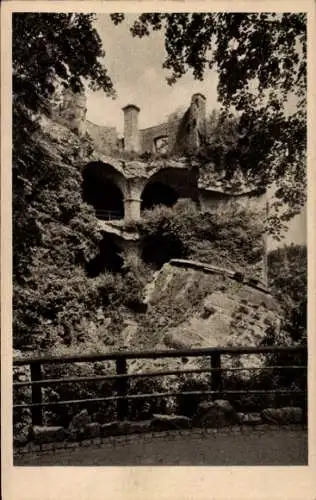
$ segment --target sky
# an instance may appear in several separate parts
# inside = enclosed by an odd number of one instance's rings
[[[133,15],[126,16],[128,22],[115,26],[110,19],[108,14],[97,15],[95,26],[101,38],[105,52],[104,63],[112,80],[118,97],[114,100],[101,92],[93,92],[87,89],[87,119],[99,125],[115,126],[119,134],[123,134],[123,116],[122,107],[128,104],[135,104],[140,108],[139,121],[140,128],[144,128],[164,122],[169,114],[179,109],[186,109],[194,92],[203,93],[207,100],[207,113],[220,106],[217,100],[217,85],[218,79],[216,71],[210,69],[206,74],[203,81],[195,81],[190,71],[185,75],[171,88],[167,83],[165,78],[171,74],[162,68],[165,55],[164,40],[161,32],[155,32],[143,39],[133,38],[129,31],[129,25],[134,19]],[[306,206],[299,215],[291,220],[287,234],[281,244],[293,242],[299,244],[306,244]],[[281,245],[270,239],[268,245],[270,249]]]
[[[123,114],[121,110],[126,104],[135,104],[140,107],[139,126],[143,128],[163,122],[167,116],[178,108],[187,108],[192,95],[196,92],[201,92],[207,97],[207,110],[211,111],[215,107],[219,107],[217,100],[217,72],[209,71],[203,82],[195,81],[191,74],[187,74],[172,87],[167,84],[166,77],[170,75],[167,70],[162,69],[165,52],[163,34],[155,31],[150,37],[142,39],[133,38],[129,32],[128,25],[124,23],[116,26],[109,20],[109,16],[105,14],[97,17],[96,27],[101,37],[106,54],[104,61],[114,85],[118,95],[116,100],[107,97],[101,92],[88,92],[88,106],[87,119],[101,125],[113,125],[117,127],[119,133],[123,132]],[[130,21],[135,17],[131,16],[127,19]]]

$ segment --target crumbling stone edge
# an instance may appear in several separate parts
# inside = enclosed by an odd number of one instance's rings
[[[216,433],[224,431],[238,433],[244,432],[248,429],[264,432],[268,429],[279,429],[282,425],[289,429],[296,429],[300,427],[306,427],[306,419],[302,408],[298,407],[267,408],[259,412],[245,413],[237,412],[227,400],[217,400],[213,402],[202,402],[193,418],[182,415],[175,415],[155,414],[149,420],[135,421],[114,421],[106,423],[93,422],[86,409],[74,416],[67,429],[61,426],[41,426],[25,425],[14,437],[14,453],[21,453],[39,450],[65,448],[110,442],[119,439],[138,438],[142,435],[145,439],[148,434],[150,438],[178,433],[190,435],[197,432]]]
[[[227,275],[232,279],[256,289],[266,294],[270,294],[269,289],[257,278],[248,276],[241,272],[228,269],[197,261],[182,259],[171,259],[168,264],[177,267],[181,267],[190,268],[202,271],[206,273]]]

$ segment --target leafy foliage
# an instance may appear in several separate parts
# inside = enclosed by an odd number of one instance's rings
[[[162,66],[172,73],[167,79],[169,84],[174,84],[191,69],[196,79],[202,80],[207,70],[214,69],[218,72],[218,98],[223,107],[221,121],[223,128],[237,113],[239,117],[233,146],[224,158],[227,171],[239,167],[251,178],[259,177],[262,185],[275,185],[275,197],[268,222],[271,234],[278,235],[289,219],[299,212],[306,200],[306,89],[307,83],[306,60],[306,15],[301,13],[144,13],[139,16],[130,29],[133,36],[142,38],[162,29],[165,39],[166,58]],[[116,25],[124,20],[124,14],[112,14],[112,20]],[[210,159],[219,152],[209,147],[208,151]]]
[[[14,255],[19,256],[19,270],[15,269],[20,275],[24,270],[20,267],[28,256],[28,247],[40,243],[40,231],[37,224],[37,212],[30,206],[42,190],[48,189],[52,191],[59,186],[65,174],[65,169],[47,157],[47,149],[35,134],[39,127],[38,120],[39,114],[50,114],[51,99],[58,86],[68,87],[75,92],[83,89],[83,80],[88,80],[92,88],[99,88],[113,96],[113,85],[99,59],[104,56],[99,35],[93,27],[93,16],[89,14],[13,13],[13,42],[12,53],[13,75],[13,208],[14,240]],[[78,148],[84,151],[86,145],[80,144]]]
[[[51,98],[56,86],[56,76],[62,85],[69,87],[75,92],[83,89],[83,79],[88,79],[91,89],[101,89],[108,94],[113,94],[113,86],[105,68],[99,60],[104,54],[100,37],[93,26],[94,15],[77,13],[14,13],[13,18],[13,86],[14,102],[22,103],[26,108],[34,111],[43,110],[45,99]]]
[[[113,96],[113,84],[99,60],[103,55],[100,38],[93,27],[93,15],[75,14],[15,13],[13,17],[13,201],[14,347],[21,348],[28,346],[38,349],[51,348],[62,341],[68,345],[81,339],[87,340],[90,322],[94,319],[97,307],[104,299],[104,284],[97,280],[88,280],[84,270],[85,263],[97,252],[100,236],[93,211],[81,199],[81,175],[78,166],[91,147],[87,138],[79,139],[61,127],[57,140],[50,135],[49,119],[43,120],[44,115],[49,116],[54,92],[60,86],[80,92],[86,79],[92,88],[99,88]]]
[[[268,265],[270,285],[276,296],[282,305],[285,311],[285,328],[293,340],[298,341],[306,342],[307,336],[307,250],[305,246],[297,245],[292,245],[294,244],[271,251],[268,256]]]
[[[239,269],[245,269],[250,266],[257,266],[261,261],[263,248],[262,241],[262,227],[256,221],[252,214],[238,206],[233,205],[222,213],[204,212],[202,217],[193,203],[179,202],[172,208],[158,206],[144,214],[143,220],[140,224],[140,229],[143,239],[145,249],[149,247],[148,258],[159,267],[172,258],[188,258],[210,263],[224,267]]]

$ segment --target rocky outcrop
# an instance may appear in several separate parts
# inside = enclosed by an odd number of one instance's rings
[[[259,281],[230,270],[191,261],[172,260],[161,269],[156,275],[152,286],[147,288],[146,301],[151,308],[152,314],[156,307],[161,308],[162,302],[172,300],[174,308],[179,312],[179,320],[177,325],[166,330],[164,337],[164,343],[169,347],[175,348],[190,347],[245,346],[255,346],[260,345],[267,334],[273,332],[277,334],[280,327],[281,309],[264,286]],[[259,356],[248,356],[244,365],[263,362]],[[183,310],[182,320],[180,310]],[[191,313],[186,315],[189,308]],[[234,364],[235,360],[230,361]]]

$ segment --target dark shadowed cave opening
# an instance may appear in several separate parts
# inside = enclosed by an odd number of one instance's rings
[[[163,183],[159,182],[153,182],[146,186],[143,192],[142,197],[141,210],[151,209],[158,205],[164,205],[170,207],[176,203],[178,199],[178,195],[176,191],[171,187]]]
[[[87,263],[86,267],[86,271],[89,277],[96,277],[101,273],[105,271],[109,271],[113,273],[118,273],[122,271],[122,267],[124,262],[121,254],[121,250],[113,241],[107,234],[104,234],[102,239],[99,245],[99,253],[91,260]]]
[[[154,268],[158,270],[166,263],[175,258],[181,258],[185,256],[185,251],[181,241],[177,239],[164,236],[158,236],[151,238],[147,241],[145,240],[143,244],[143,248],[141,257],[144,262],[151,265]]]

